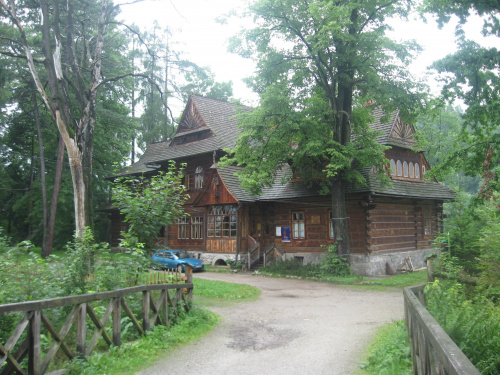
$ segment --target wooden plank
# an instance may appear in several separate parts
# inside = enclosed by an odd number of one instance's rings
[[[447,374],[452,375],[481,375],[475,367],[446,333],[435,319],[430,314],[421,303],[416,295],[423,291],[423,286],[410,288],[404,288],[404,297],[410,311],[414,320],[417,333],[421,336],[418,343],[419,350],[413,352],[416,361],[420,364],[419,373],[426,374],[431,374],[431,362],[429,354],[431,347],[436,359],[440,364]]]
[[[81,304],[105,299],[109,299],[145,291],[149,291],[167,289],[173,290],[178,288],[178,284],[172,284],[166,285],[162,284],[160,285],[143,285],[112,291],[65,297],[17,303],[1,305],[0,308],[0,316],[5,314],[39,310]],[[187,287],[185,284],[180,287]]]
[[[121,298],[121,305],[124,310],[129,318],[130,318],[133,324],[136,329],[140,334],[140,335],[144,335],[144,331],[142,327],[140,325],[138,321],[135,316],[126,302],[127,301],[123,298]]]
[[[86,303],[82,303],[78,305],[77,318],[77,344],[76,344],[78,356],[84,358],[86,353]]]
[[[122,297],[119,297],[112,299],[113,309],[113,316],[112,320],[113,328],[113,344],[118,347],[121,346],[121,305],[120,301]]]
[[[92,338],[87,348],[87,356],[91,354],[95,347],[101,335],[102,335],[109,348],[112,344],[112,340],[108,333],[105,329],[106,324],[110,315],[113,310],[113,300],[110,300],[106,309],[101,319],[99,319],[90,305],[87,305],[87,312],[97,329],[94,333]]]
[[[41,375],[41,339],[40,335],[41,325],[41,311],[34,311],[33,315],[30,320],[28,337],[29,339],[29,349],[28,370],[30,374],[35,375]]]
[[[11,375],[15,372],[22,375],[26,373],[24,369],[22,368],[20,364],[29,352],[29,340],[30,339],[26,338],[16,351],[13,356],[9,353],[9,357],[7,362],[0,373],[0,375]],[[0,343],[0,354],[4,347]]]
[[[65,343],[64,341],[77,315],[78,311],[78,306],[75,306],[67,317],[65,322],[58,333],[56,329],[52,324],[46,315],[42,313],[42,321],[45,326],[54,339],[54,342],[51,347],[48,351],[43,360],[41,367],[43,373],[47,370],[53,358],[59,349],[60,347],[71,361],[74,357],[74,355]]]
[[[150,301],[150,292],[148,291],[143,291],[143,330],[146,331],[150,329]]]

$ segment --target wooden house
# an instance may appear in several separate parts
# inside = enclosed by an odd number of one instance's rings
[[[150,144],[140,160],[122,172],[128,174],[153,174],[166,167],[169,160],[187,164],[185,182],[190,198],[185,205],[186,216],[179,219],[178,223],[162,230],[159,245],[188,250],[207,263],[218,264],[237,259],[250,268],[258,259],[295,258],[305,263],[317,261],[325,250],[325,246],[335,242],[330,197],[318,195],[318,190],[298,181],[291,180],[283,184],[280,175],[272,187],[264,189],[261,195],[255,196],[242,189],[235,173],[240,167],[234,166],[219,168],[217,162],[224,154],[224,149],[231,148],[238,136],[237,121],[234,117],[238,105],[199,96],[190,96],[176,134],[171,141]],[[392,169],[390,186],[383,186],[377,178],[374,169],[363,171],[368,185],[352,188],[346,198],[348,223],[351,248],[350,262],[355,272],[362,275],[386,274],[386,269],[398,270],[410,256],[414,267],[422,266],[426,255],[433,251],[432,241],[441,230],[442,206],[444,201],[453,199],[452,191],[440,184],[423,178],[429,166],[422,151],[415,151],[414,126],[403,123],[397,113],[393,114],[388,122],[381,123],[382,110],[375,110],[376,121],[370,126],[381,132],[378,142],[392,147],[385,152]],[[112,245],[117,246],[122,223],[120,212],[111,213],[113,233]]]

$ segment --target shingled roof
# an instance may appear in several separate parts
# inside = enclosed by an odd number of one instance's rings
[[[189,99],[181,119],[177,133],[171,141],[162,142],[150,144],[139,160],[135,163],[123,169],[119,174],[120,175],[144,173],[154,171],[155,169],[147,166],[154,164],[202,154],[233,147],[235,142],[238,137],[239,129],[237,125],[237,120],[233,117],[240,111],[246,111],[251,109],[241,105],[196,95],[192,95]],[[203,139],[192,141],[187,145],[176,141],[183,136],[187,136],[199,133],[207,134],[209,130],[209,136]],[[190,117],[194,114],[203,123],[202,126],[190,127]]]
[[[252,109],[240,105],[196,95],[192,95],[189,100],[180,122],[178,130],[172,141],[150,144],[138,162],[124,169],[120,174],[134,174],[154,171],[151,165],[186,157],[193,156],[233,147],[238,136],[239,130],[235,116],[240,111],[247,111]],[[278,172],[273,186],[264,188],[260,196],[253,195],[241,187],[238,178],[235,173],[243,167],[229,166],[224,168],[217,168],[220,175],[229,190],[240,201],[252,202],[258,200],[267,201],[283,199],[311,197],[319,195],[317,190],[302,182],[282,182],[290,171],[286,168]],[[367,186],[352,187],[351,192],[365,192],[377,195],[394,196],[424,199],[453,199],[454,195],[452,191],[439,183],[427,181],[404,181],[393,179],[391,184],[384,187],[374,174],[364,171],[364,175],[367,181]],[[381,107],[374,107],[372,114],[375,118],[374,122],[370,124],[371,129],[381,132],[376,141],[382,144],[410,149],[416,147],[413,138],[414,128],[401,122],[398,111],[386,116]],[[202,139],[183,143],[183,138],[192,136],[197,134],[203,134]]]

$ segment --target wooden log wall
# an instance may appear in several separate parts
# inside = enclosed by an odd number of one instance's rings
[[[420,286],[404,289],[405,322],[410,344],[413,367],[413,374],[418,375],[480,375],[480,373],[476,368],[458,347],[425,308],[423,304],[425,297],[423,294],[424,285]]]
[[[373,202],[374,204],[367,212],[367,247],[369,252],[392,251],[407,251],[419,249],[425,249],[430,247],[438,229],[437,216],[437,210],[434,204],[428,202],[407,200],[393,200],[386,198],[378,198]],[[431,215],[429,219],[431,224],[431,234],[425,236],[424,229],[424,211],[423,207],[427,207]]]
[[[274,227],[271,229],[274,237],[274,242],[278,248],[287,252],[324,252],[325,248],[321,245],[326,245],[333,244],[334,240],[330,238],[330,223],[331,201],[326,197],[321,199],[305,200],[301,202],[287,203],[274,203]],[[346,201],[346,206],[348,221],[348,227],[351,245],[351,251],[354,253],[362,253],[366,251],[366,217],[365,210],[360,203],[360,197],[354,197]],[[305,239],[294,239],[292,231],[292,212],[303,212],[305,221]],[[274,236],[275,227],[282,227],[285,226],[290,227],[292,237],[290,242],[283,242],[280,237]]]

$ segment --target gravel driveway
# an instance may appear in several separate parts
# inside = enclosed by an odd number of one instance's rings
[[[385,323],[403,318],[403,291],[383,292],[358,290],[330,284],[292,279],[283,279],[254,276],[248,273],[206,273],[195,277],[252,285],[262,290],[260,298],[255,301],[210,308],[222,316],[222,321],[211,333],[194,343],[177,349],[152,367],[141,372],[142,375],[163,374],[194,374],[198,375],[251,374],[312,374],[316,375],[325,374],[333,375],[352,374],[358,366],[365,350],[377,328]]]

